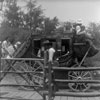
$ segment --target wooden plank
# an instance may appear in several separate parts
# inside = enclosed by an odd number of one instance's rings
[[[19,92],[9,92],[8,94],[3,96],[4,97],[8,97],[17,96],[15,95]]]
[[[62,95],[61,100],[67,100],[67,96],[63,96]]]
[[[19,92],[16,96],[22,97],[23,98],[27,98],[27,95],[28,97],[30,93],[26,92],[22,91],[24,92]]]
[[[74,100],[75,97],[69,97],[68,95],[68,100]]]
[[[94,97],[88,97],[87,96],[88,100],[95,100]]]
[[[33,93],[26,99],[37,99],[35,100],[39,99],[43,99],[43,97],[36,92],[34,93]]]
[[[85,68],[87,67],[82,67],[78,68],[80,67],[76,68],[72,67],[73,68],[65,67],[57,67],[53,66],[53,69],[56,70],[62,70],[75,71],[89,71],[96,70],[100,70],[100,67],[95,67],[97,66],[93,67],[91,67]]]
[[[24,92],[25,95],[24,96],[25,99],[31,99],[28,97],[30,97],[34,94],[36,93],[32,92]]]
[[[88,100],[88,98],[86,97],[81,97],[81,100]]]
[[[1,58],[1,60],[18,60],[16,61],[21,60],[31,60],[40,61],[45,59],[35,58]]]
[[[68,100],[68,96],[66,97],[67,99]]]
[[[74,100],[81,100],[81,97],[74,97]]]
[[[55,96],[54,100],[60,100],[60,96]]]
[[[100,97],[94,97],[94,100],[100,100]]]

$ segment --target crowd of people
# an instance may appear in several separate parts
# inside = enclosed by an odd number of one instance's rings
[[[15,52],[21,44],[21,42],[19,41],[14,44],[12,44],[10,40],[8,39],[10,38],[6,38],[5,40],[1,42],[1,53],[3,58],[12,58],[13,57]]]

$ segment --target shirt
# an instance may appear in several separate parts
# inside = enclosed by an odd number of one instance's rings
[[[48,61],[50,62],[51,61],[52,63],[55,51],[55,49],[54,48],[50,48],[48,51],[49,55],[49,57]]]
[[[8,52],[10,56],[14,56],[13,55],[15,51],[13,47],[13,45],[10,45],[7,49]]]

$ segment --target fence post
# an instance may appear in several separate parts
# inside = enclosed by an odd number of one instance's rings
[[[53,98],[52,94],[53,94],[52,86],[53,88],[52,84],[53,86],[52,79],[52,65],[50,61],[49,63],[49,68],[48,66],[49,73],[48,77],[49,81],[49,85],[48,90],[49,88],[48,93],[48,97],[49,99],[47,100],[52,100]]]
[[[45,71],[46,63],[46,51],[44,51],[44,62],[43,75],[44,75],[43,78],[44,78],[43,81],[43,88],[45,91],[46,83],[45,85],[46,75],[46,69]],[[46,96],[43,92],[43,100],[46,100]]]
[[[3,71],[2,70],[1,59],[1,54],[2,56],[1,51],[1,40],[0,43],[0,71]],[[3,73],[0,72],[0,80],[1,82],[1,77],[2,75],[1,74]]]

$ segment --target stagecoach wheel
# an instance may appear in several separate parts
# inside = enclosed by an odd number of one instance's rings
[[[30,78],[31,78],[29,73],[25,73],[27,74],[15,74],[15,80],[18,85],[28,85],[28,86],[32,85],[32,82]],[[16,64],[14,66],[16,70],[16,71],[21,72],[23,72],[28,71],[28,67],[29,67],[25,61],[20,61],[22,62],[16,62]],[[33,88],[31,87],[20,86],[20,89],[31,90],[33,90]]]
[[[81,80],[92,80],[92,76],[91,72],[87,71],[69,71],[68,74],[68,79],[71,80],[76,80],[74,81]],[[82,92],[86,91],[92,86],[88,83],[83,83],[85,82],[81,83],[68,83],[69,88],[74,91],[77,92],[81,91]]]
[[[38,88],[42,87],[41,88],[43,87],[43,78],[44,80],[43,76],[44,78],[43,67],[43,62],[41,61],[34,61],[34,63],[33,63],[31,68],[32,68],[33,73],[31,73],[32,78],[32,82],[34,82],[34,83],[37,87]]]

